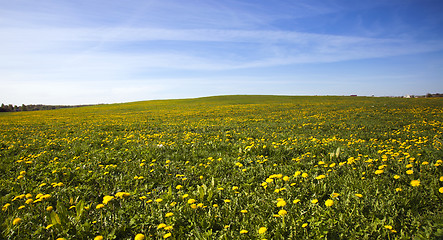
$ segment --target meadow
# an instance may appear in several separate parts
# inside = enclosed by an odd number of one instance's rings
[[[348,97],[233,96],[219,96],[204,98],[137,102],[45,111],[0,113],[0,238],[7,239],[301,239],[442,239],[443,232],[443,98],[403,99],[399,98]]]

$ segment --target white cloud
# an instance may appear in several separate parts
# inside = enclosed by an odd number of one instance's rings
[[[139,28],[79,29],[58,29],[0,29],[0,35],[6,36],[0,40],[0,45],[4,46],[1,51],[4,57],[1,64],[9,69],[25,67],[25,69],[43,67],[59,67],[64,64],[71,65],[77,70],[90,70],[90,68],[101,69],[118,69],[157,68],[211,70],[231,69],[274,66],[287,64],[327,62],[383,57],[434,51],[443,49],[443,42],[415,42],[411,40],[393,39],[380,39],[317,34],[282,31],[216,30],[206,29],[184,30]],[[204,54],[185,48],[172,51],[166,48],[155,49],[156,41],[174,41],[178,46],[187,42],[197,42],[200,49],[204,49]],[[255,49],[248,52],[238,52],[234,49],[219,53],[217,47],[227,44],[234,44],[245,43],[253,44]],[[148,49],[141,48],[136,52],[129,53],[114,51],[113,44],[128,46],[140,42],[154,46]],[[76,63],[81,69],[76,69]],[[214,47],[213,42],[219,44]]]

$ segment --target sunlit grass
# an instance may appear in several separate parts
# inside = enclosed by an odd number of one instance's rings
[[[410,99],[342,97],[234,96],[222,96],[208,98],[139,102],[47,111],[0,114],[0,171],[1,237],[8,239],[136,239],[318,239],[393,239],[410,238],[437,239],[443,235],[443,150],[443,101],[439,99]]]

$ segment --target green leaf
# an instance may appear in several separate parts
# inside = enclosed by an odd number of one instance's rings
[[[84,211],[84,201],[83,199],[79,201],[76,206],[76,220],[77,222],[81,220],[80,219]]]
[[[61,202],[57,202],[57,206],[56,207],[58,214],[60,222],[60,225],[63,226],[67,224],[69,220],[68,215],[69,214],[67,210],[63,205]]]
[[[61,221],[58,214],[56,212],[52,211],[50,215],[51,223],[52,224],[55,226],[56,225],[61,225]]]
[[[208,190],[208,194],[207,199],[208,202],[211,202],[213,196],[213,192],[212,188]]]

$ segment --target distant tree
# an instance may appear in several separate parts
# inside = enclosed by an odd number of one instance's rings
[[[0,112],[7,112],[7,107],[2,103],[0,108]]]

